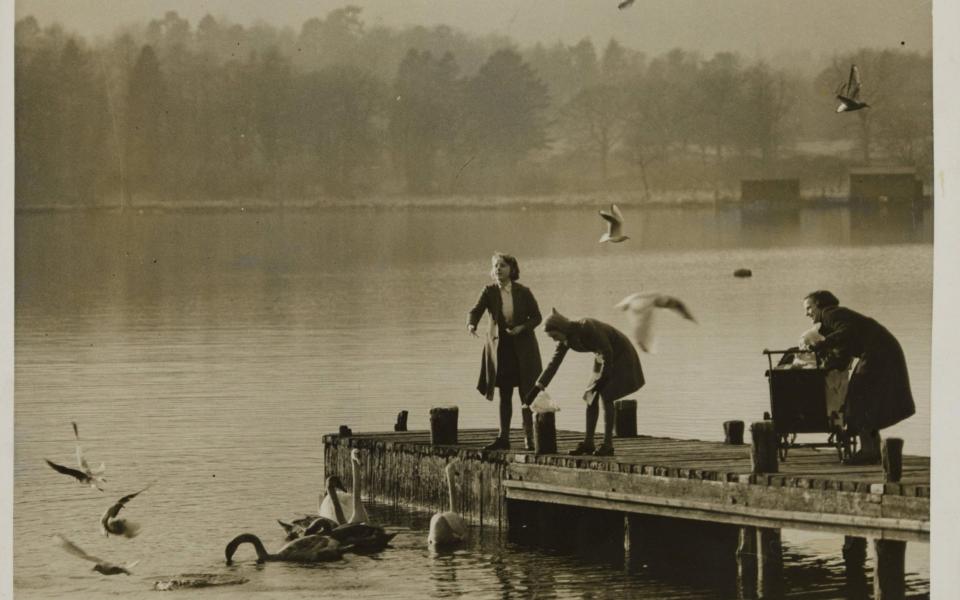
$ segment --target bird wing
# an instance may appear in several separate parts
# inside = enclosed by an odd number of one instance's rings
[[[696,320],[683,302],[677,298],[665,295],[659,295],[653,304],[660,308],[667,308],[675,311],[684,318],[691,321],[696,322]]]
[[[604,220],[608,222],[608,225],[617,223],[617,217],[611,213],[603,210],[599,210],[598,213]]]
[[[618,9],[624,9],[630,6],[634,3],[634,0],[624,0],[618,4]]]
[[[79,440],[78,428],[76,422],[71,422],[72,427],[75,435],[75,438],[78,442]]]
[[[98,563],[104,563],[105,561],[95,556],[88,554],[78,546],[60,534],[54,534],[54,536],[59,542],[59,546],[69,553],[86,560]]]
[[[855,100],[858,98],[861,86],[860,74],[858,68],[854,63],[851,67],[847,91],[848,97]]]
[[[67,475],[69,475],[75,478],[79,481],[84,482],[88,480],[89,478],[86,473],[80,471],[75,469],[54,463],[48,459],[44,459],[49,466],[58,472]]]
[[[128,563],[123,567],[127,569],[127,570],[131,569],[141,562],[141,561],[142,560],[138,559]]]
[[[627,297],[616,306],[626,311],[627,320],[630,324],[635,341],[642,350],[649,353],[654,352],[654,341],[652,329],[653,325],[654,305],[656,294],[644,293],[638,293]]]
[[[611,204],[611,212],[617,219],[621,224],[624,220],[623,215],[619,208],[616,204]]]

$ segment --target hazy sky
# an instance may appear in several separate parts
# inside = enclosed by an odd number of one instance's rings
[[[507,33],[522,43],[563,41],[571,44],[587,36],[601,44],[612,36],[631,48],[656,53],[675,47],[705,51],[735,50],[750,56],[767,57],[785,53],[821,55],[861,47],[903,47],[925,51],[931,47],[931,0],[638,0],[626,10],[617,10],[618,0],[359,0],[354,2],[325,0],[19,0],[15,2],[16,19],[32,14],[44,25],[58,21],[70,30],[86,35],[111,34],[118,25],[162,17],[167,10],[175,10],[194,25],[207,13],[245,25],[261,20],[274,25],[298,28],[307,18],[326,15],[330,10],[350,4],[362,7],[365,23],[393,26],[446,24],[476,34],[492,32]]]

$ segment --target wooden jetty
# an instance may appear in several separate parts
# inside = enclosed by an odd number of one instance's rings
[[[841,465],[834,449],[792,448],[786,461],[777,462],[774,442],[772,463],[756,460],[760,444],[676,439],[638,435],[615,438],[615,457],[568,456],[583,434],[575,431],[556,431],[556,454],[540,454],[524,450],[521,431],[513,431],[510,451],[486,451],[482,449],[497,433],[489,428],[454,431],[454,443],[431,443],[440,437],[429,431],[354,432],[342,428],[341,433],[323,436],[325,473],[340,475],[349,488],[351,477],[351,449],[359,449],[364,498],[395,506],[430,511],[446,510],[449,500],[443,467],[454,458],[460,463],[455,488],[456,510],[471,524],[510,530],[520,528],[551,533],[557,520],[592,516],[591,527],[607,527],[607,535],[620,538],[626,548],[649,544],[643,532],[660,531],[654,538],[670,539],[662,534],[664,523],[693,524],[698,532],[721,530],[725,545],[740,563],[738,569],[756,573],[753,584],[763,591],[764,572],[768,582],[776,581],[781,562],[779,541],[781,528],[827,531],[845,536],[844,557],[865,556],[866,538],[873,538],[878,559],[874,578],[876,598],[902,598],[905,543],[929,541],[930,458],[904,455],[898,478],[890,475],[880,466]]]

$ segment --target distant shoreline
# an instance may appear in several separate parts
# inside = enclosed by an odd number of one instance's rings
[[[15,214],[63,212],[125,211],[136,212],[263,212],[287,210],[316,210],[349,208],[372,209],[421,209],[426,208],[449,209],[492,209],[563,208],[589,206],[603,206],[610,203],[637,208],[683,208],[742,207],[747,206],[738,196],[710,191],[683,191],[660,194],[649,200],[641,193],[609,192],[518,196],[498,195],[374,196],[355,198],[339,198],[327,197],[315,199],[274,201],[258,198],[219,200],[164,200],[150,199],[136,200],[125,206],[116,200],[90,205],[51,203],[15,207]],[[834,207],[848,206],[850,202],[847,196],[804,193],[795,208]],[[777,203],[771,203],[767,208],[775,209],[794,208]],[[925,195],[923,205],[929,205],[930,197]]]

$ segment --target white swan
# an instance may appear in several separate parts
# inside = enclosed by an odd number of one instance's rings
[[[448,487],[449,505],[449,510],[434,514],[431,519],[428,537],[428,545],[434,546],[454,544],[465,540],[467,536],[467,525],[461,516],[455,512],[454,491],[452,476],[455,466],[455,461],[451,461],[445,468],[445,474]]]
[[[344,508],[348,507],[349,513],[345,510],[341,511],[342,514],[338,516],[334,503],[328,481],[328,490],[326,495],[322,500],[318,511],[320,516],[333,520],[340,524],[365,522],[369,519],[367,513],[361,502],[361,484],[358,466],[360,462],[359,449],[353,449],[351,453],[352,483],[352,494],[345,493],[337,495]]]

